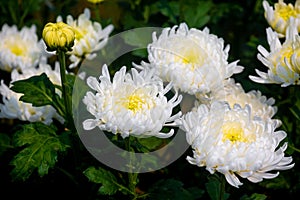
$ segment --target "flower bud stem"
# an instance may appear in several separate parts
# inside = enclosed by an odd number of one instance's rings
[[[67,126],[68,127],[72,130],[73,130],[72,122],[73,123],[72,111],[70,94],[71,94],[70,88],[68,86],[66,75],[66,66],[65,55],[65,51],[58,49],[57,52],[60,65],[60,70],[62,89],[62,94],[64,102],[65,108],[65,118]]]

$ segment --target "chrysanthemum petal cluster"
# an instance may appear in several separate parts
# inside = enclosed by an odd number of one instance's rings
[[[285,157],[284,152],[287,147],[287,142],[280,146],[281,141],[286,137],[286,133],[282,130],[276,131],[279,125],[278,121],[269,119],[262,119],[258,117],[253,118],[251,112],[253,111],[249,105],[242,107],[236,103],[232,108],[228,103],[221,101],[215,101],[209,106],[202,104],[197,109],[184,115],[182,119],[182,129],[186,131],[187,140],[193,149],[193,157],[187,157],[188,162],[201,167],[205,167],[212,174],[216,172],[224,174],[227,182],[233,186],[238,187],[242,184],[238,177],[246,178],[250,181],[256,183],[266,179],[274,178],[279,174],[278,170],[286,170],[292,168],[294,165],[291,157]]]
[[[141,137],[146,137],[153,136],[161,138],[166,138],[172,136],[174,132],[172,128],[169,133],[160,132],[164,126],[173,125],[175,120],[182,114],[180,112],[172,116],[173,108],[179,104],[182,97],[176,93],[169,101],[165,95],[171,88],[170,84],[164,88],[162,80],[155,76],[153,71],[147,71],[147,70],[139,72],[135,69],[131,69],[131,74],[126,72],[126,67],[124,66],[114,74],[113,80],[110,79],[110,75],[107,66],[103,65],[102,74],[98,80],[94,77],[88,77],[87,82],[88,86],[95,91],[88,91],[83,100],[87,107],[87,110],[93,115],[94,119],[88,119],[83,122],[83,126],[85,130],[90,130],[96,127],[113,133],[114,134],[119,134],[124,138],[130,135]]]
[[[293,5],[290,3],[286,4],[283,0],[279,0],[278,3],[275,3],[274,8],[267,2],[269,1],[264,0],[263,3],[263,7],[265,11],[265,17],[267,21],[272,28],[274,30],[277,32],[279,37],[283,37],[285,36],[287,27],[288,27],[290,18],[294,18],[299,19],[295,25],[297,30],[300,30],[300,1],[296,0],[295,5]]]
[[[64,120],[57,112],[53,107],[49,105],[38,107],[31,106],[33,104],[23,102],[18,99],[23,95],[13,91],[5,84],[3,80],[1,80],[0,91],[2,98],[2,102],[4,102],[0,104],[0,118],[17,119],[24,121],[35,122],[39,121],[50,125],[55,118],[63,124]],[[59,67],[60,66],[56,65],[55,70],[52,70],[51,66],[44,63],[40,63],[38,68],[28,68],[25,72],[21,73],[14,69],[11,74],[11,84],[15,81],[22,80],[29,78],[33,76],[43,74],[41,73],[46,73],[49,78],[53,84],[61,85]]]
[[[42,45],[42,41],[38,39],[36,32],[36,26],[32,25],[30,28],[24,27],[19,31],[15,25],[11,26],[4,24],[1,30],[0,35],[0,69],[11,72],[14,69],[22,70],[23,71],[28,68],[37,66],[42,56],[45,56],[44,46]]]
[[[267,51],[263,46],[259,45],[258,50],[259,52],[257,56],[260,61],[268,68],[268,72],[263,72],[256,69],[256,73],[258,74],[258,77],[254,76],[250,76],[250,80],[260,83],[270,83],[281,84],[282,88],[291,85],[299,85],[300,61],[299,57],[300,53],[300,37],[295,26],[296,19],[291,19],[290,27],[288,25],[285,41],[281,44],[280,40],[277,33],[270,28],[266,29],[268,43],[270,47],[270,52]]]
[[[245,91],[240,83],[236,83],[233,78],[229,78],[229,79],[225,81],[222,89],[217,91],[210,95],[210,98],[208,99],[200,94],[196,94],[196,98],[200,101],[196,105],[205,104],[209,105],[213,101],[226,101],[232,109],[236,103],[243,108],[247,105],[251,108],[251,113],[252,117],[259,117],[265,119],[271,118],[275,115],[277,111],[277,107],[273,105],[275,104],[275,98],[268,98],[262,94],[260,90],[253,90],[246,92]]]
[[[149,63],[141,62],[142,68],[154,68],[157,74],[165,81],[174,83],[174,87],[182,91],[193,95],[198,92],[207,93],[219,87],[223,80],[227,79],[234,74],[239,73],[243,70],[243,67],[237,65],[237,61],[228,64],[228,56],[229,48],[228,44],[224,49],[224,43],[223,39],[209,33],[209,29],[205,27],[202,31],[194,28],[189,29],[185,23],[182,23],[178,26],[163,29],[162,33],[157,37],[155,31],[153,34],[153,42],[148,45],[148,57]]]
[[[75,19],[70,15],[67,16],[66,23],[72,27],[75,32],[75,41],[73,49],[70,53],[70,60],[74,63],[69,66],[71,68],[76,67],[83,58],[88,59],[92,59],[96,56],[95,51],[98,51],[106,45],[109,34],[113,31],[113,25],[109,25],[103,29],[100,23],[96,22],[92,22],[90,19],[91,15],[89,8],[85,8],[83,13],[79,15],[78,19]],[[58,22],[62,21],[62,17],[60,15],[57,19]]]

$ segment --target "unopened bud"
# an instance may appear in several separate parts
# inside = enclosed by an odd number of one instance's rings
[[[59,49],[65,51],[71,51],[74,44],[75,37],[75,33],[72,27],[62,22],[58,22],[56,23],[47,23],[44,28],[43,31],[42,36],[47,46],[47,50],[50,51],[54,51]]]

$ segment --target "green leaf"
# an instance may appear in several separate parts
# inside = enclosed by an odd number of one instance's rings
[[[28,179],[31,174],[36,170],[41,177],[48,174],[48,170],[54,166],[57,161],[58,153],[66,151],[68,146],[62,143],[59,136],[56,135],[56,130],[54,126],[48,126],[42,123],[39,122],[23,125],[21,130],[18,130],[15,134],[13,138],[13,144],[17,147],[25,147],[12,159],[11,164],[15,166],[11,173],[13,180],[24,180]]]
[[[209,180],[205,185],[207,191],[211,199],[214,200],[224,199],[224,200],[228,199],[229,195],[227,192],[226,194],[224,190],[222,193],[222,187],[226,186],[224,185],[222,185],[221,181],[225,181],[226,180],[221,180],[219,179],[224,179],[224,177],[221,177],[219,178],[215,176],[212,176]],[[223,197],[222,198],[219,196],[223,195]]]
[[[11,140],[9,136],[5,134],[2,134],[1,132],[0,137],[0,157],[7,149],[12,147],[11,144]]]
[[[99,188],[98,192],[101,194],[107,195],[111,195],[115,194],[118,190],[123,188],[120,188],[116,178],[112,173],[100,167],[97,169],[94,167],[90,167],[84,171],[84,175],[92,182],[96,183],[100,183],[103,185]]]
[[[164,140],[160,138],[154,137],[149,137],[147,138],[139,138],[137,139],[139,143],[149,151],[155,150],[156,149],[164,143]]]
[[[285,176],[281,174],[275,179],[268,179],[263,181],[258,184],[268,189],[272,189],[276,190],[283,189],[289,189],[290,187],[290,181],[286,179],[288,179],[289,178]]]
[[[27,79],[13,82],[12,81],[12,85],[11,89],[16,92],[18,93],[22,93],[23,94],[20,98],[21,101],[28,103],[32,103],[33,106],[37,106],[53,105],[53,100],[55,99],[59,99],[58,95],[55,92],[55,87],[44,72],[42,74],[37,76],[33,76]]]
[[[175,1],[159,1],[157,6],[162,15],[166,16],[168,19],[168,21],[174,24],[177,24],[178,22],[177,18],[179,15],[180,8],[179,6],[179,2]]]
[[[250,197],[247,195],[242,196],[241,199],[242,200],[263,200],[267,199],[267,196],[263,194],[253,193]]]
[[[139,30],[129,31],[125,32],[124,37],[123,35],[125,43],[138,48],[146,49],[146,48],[150,41],[152,41],[152,35],[146,30],[148,29],[142,30],[144,29],[137,29]]]
[[[300,109],[296,106],[292,106],[294,107],[289,108],[292,113],[296,118],[298,120],[300,120]]]
[[[199,188],[197,193],[194,188],[188,189],[184,189],[183,187],[183,183],[177,180],[173,179],[167,179],[165,180],[161,180],[154,184],[149,190],[150,194],[149,195],[151,200],[158,200],[162,199],[167,200],[190,200],[199,199],[202,195],[205,192]]]
[[[209,22],[210,18],[209,12],[212,8],[213,7],[213,3],[210,1],[198,1],[192,6],[190,5],[183,8],[184,15],[184,19],[189,26],[190,27],[201,27],[205,25]]]

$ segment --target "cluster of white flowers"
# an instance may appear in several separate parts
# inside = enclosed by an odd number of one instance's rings
[[[4,24],[0,33],[0,69],[10,72],[11,77],[1,81],[0,88],[1,99],[0,108],[0,118],[17,119],[24,121],[35,122],[39,121],[48,124],[52,123],[53,119],[56,119],[63,124],[64,120],[51,105],[36,107],[29,103],[25,103],[19,100],[22,94],[14,92],[9,88],[14,81],[22,80],[45,73],[53,84],[57,85],[61,85],[60,70],[59,64],[55,62],[55,66],[50,66],[47,62],[49,57],[54,53],[46,51],[46,46],[44,41],[38,37],[36,30],[36,26],[32,25],[30,28],[24,27],[20,30],[18,30],[16,25],[10,26]],[[71,64],[69,68],[77,66],[82,59],[93,59],[95,55],[92,53],[102,48],[106,43],[108,36],[113,31],[113,26],[109,25],[103,30],[98,22],[92,22],[90,19],[90,11],[86,8],[83,13],[79,16],[78,20],[73,20],[72,16],[67,16],[67,22],[74,28],[76,35],[75,45],[72,52],[68,52],[70,55]],[[55,91],[61,96],[60,90]],[[62,19],[59,16],[58,21]],[[11,81],[7,83],[6,81]],[[82,74],[77,75],[81,76]]]
[[[237,61],[232,63],[228,63],[229,45],[224,50],[224,42],[214,34],[210,34],[206,27],[202,31],[194,28],[189,29],[185,23],[179,24],[181,25],[163,29],[161,35],[157,37],[154,31],[153,36],[153,42],[148,45],[148,63],[142,60],[141,65],[134,64],[134,66],[142,71],[138,73],[133,67],[131,76],[124,67],[115,73],[112,82],[106,65],[103,68],[102,74],[98,81],[94,76],[87,79],[88,86],[95,91],[88,91],[83,100],[88,110],[95,118],[85,120],[82,125],[86,131],[97,127],[125,137],[129,135],[147,137],[147,136],[168,137],[174,134],[164,134],[159,131],[169,122],[185,131],[187,140],[194,152],[193,157],[187,156],[188,162],[201,167],[205,166],[210,173],[218,172],[224,174],[229,184],[236,187],[242,185],[237,175],[252,182],[259,182],[266,178],[275,178],[279,173],[274,170],[285,170],[293,167],[292,158],[283,156],[288,144],[286,143],[279,147],[281,141],[288,135],[282,130],[276,130],[281,125],[281,121],[273,118],[277,110],[274,99],[265,97],[260,91],[256,90],[245,92],[241,84],[235,82],[231,75],[242,72],[243,67],[237,65]],[[177,91],[196,96],[195,107],[182,116],[181,112],[171,117],[172,109],[181,101],[181,97],[177,99]],[[176,94],[169,102],[163,95],[171,89],[169,84],[167,89],[163,89],[163,81],[171,84]]]
[[[253,91],[245,92],[241,84],[235,83],[234,79],[230,78],[222,82],[223,89],[210,91],[209,95],[201,93],[195,93],[197,100],[193,109],[176,122],[182,123],[180,127],[186,132],[186,138],[193,150],[193,156],[186,159],[192,164],[199,166],[205,166],[210,173],[218,172],[224,174],[228,183],[236,187],[242,185],[237,175],[250,181],[255,183],[267,179],[276,177],[279,173],[274,171],[289,169],[293,167],[292,158],[284,156],[284,152],[287,148],[287,142],[280,147],[280,143],[284,140],[287,135],[283,130],[275,130],[280,127],[282,121],[273,118],[277,110],[274,99],[263,96],[260,91]],[[270,48],[270,53],[260,45],[258,48],[259,51],[258,58],[263,64],[269,68],[268,73],[255,70],[260,77],[250,76],[250,79],[259,83],[276,83],[285,86],[293,84],[299,84],[299,65],[298,61],[299,49],[299,37],[298,33],[299,19],[299,4],[297,0],[295,10],[291,4],[287,5],[280,1],[275,6],[275,12],[271,9],[268,3],[264,0],[263,4],[266,18],[275,30],[271,28],[267,28],[267,37]],[[281,44],[280,37],[286,37],[285,43]],[[285,33],[284,36],[280,33]]]
[[[296,0],[294,7],[291,3],[287,4],[282,0],[279,0],[278,3],[275,3],[274,8],[267,2],[269,1],[264,0],[263,3],[263,7],[265,11],[265,17],[270,26],[277,32],[279,37],[284,37],[285,33],[286,35],[286,30],[289,25],[289,22],[290,18],[300,18],[300,1]],[[295,25],[295,26],[299,31],[300,29],[300,22],[298,21]]]
[[[238,187],[242,184],[238,177],[246,178],[252,182],[259,182],[264,179],[273,178],[280,173],[275,170],[285,170],[293,167],[292,157],[285,157],[286,143],[281,144],[287,135],[283,130],[275,130],[280,127],[281,121],[273,118],[277,110],[274,99],[265,97],[260,91],[244,91],[242,85],[235,82],[232,76],[243,71],[244,67],[237,65],[238,61],[228,62],[229,45],[224,46],[224,40],[209,32],[208,27],[201,30],[194,28],[189,28],[184,22],[176,26],[165,28],[158,37],[155,31],[152,36],[153,41],[148,46],[148,62],[142,61],[140,65],[134,64],[137,69],[133,68],[127,73],[125,66],[115,73],[112,79],[107,66],[102,66],[102,73],[99,78],[91,76],[87,78],[87,84],[92,91],[88,91],[82,100],[92,117],[83,121],[82,125],[85,130],[97,128],[116,134],[120,134],[123,138],[131,136],[169,138],[175,133],[172,127],[176,126],[186,132],[186,139],[193,151],[193,156],[187,156],[187,162],[205,168],[211,173],[219,172],[223,174],[230,185]],[[34,25],[29,29],[24,27],[20,32],[15,26],[4,25],[0,34],[0,70],[11,71],[11,82],[7,85],[1,80],[0,91],[2,98],[0,105],[0,118],[17,119],[32,122],[40,121],[49,125],[55,118],[63,124],[64,120],[52,106],[34,107],[30,104],[19,101],[21,94],[16,93],[9,89],[10,84],[18,80],[23,80],[32,76],[45,73],[54,84],[61,85],[59,66],[53,67],[46,63],[45,44],[38,40]],[[296,2],[295,9],[291,4],[287,5],[281,0],[275,6],[274,11],[265,0],[263,4],[266,18],[274,30],[267,28],[267,36],[270,47],[270,52],[261,46],[257,47],[259,51],[258,58],[270,70],[266,73],[256,70],[259,77],[250,76],[251,80],[261,83],[276,83],[286,86],[293,84],[299,84],[300,62],[298,58],[300,39],[298,34],[299,20],[299,1]],[[102,30],[101,24],[90,20],[91,14],[88,8],[76,19],[69,15],[65,21],[73,28],[75,33],[75,40],[72,51],[67,52],[72,63],[69,68],[77,67],[85,59],[94,59],[97,51],[105,46],[113,29],[111,24]],[[184,114],[180,111],[174,114],[174,108],[180,104],[183,98],[180,92],[196,96],[195,108]],[[161,132],[164,126],[171,127],[169,133]],[[279,39],[284,35],[286,39],[282,45]],[[173,92],[173,96],[169,100],[166,95]],[[59,16],[56,22],[62,22],[63,18]]]
[[[286,5],[282,0],[279,0],[279,3],[275,4],[275,11],[265,0],[263,3],[265,10],[265,16],[271,27],[266,29],[268,43],[270,48],[270,52],[267,51],[263,46],[259,45],[258,50],[259,52],[257,56],[260,61],[268,68],[268,72],[263,72],[256,69],[256,73],[260,76],[250,76],[249,78],[254,81],[260,83],[270,83],[281,84],[282,88],[291,85],[300,85],[300,62],[299,58],[300,48],[300,37],[298,33],[300,29],[300,1],[297,0],[295,4],[295,8],[290,4]],[[280,39],[285,37],[285,40],[282,44]]]

